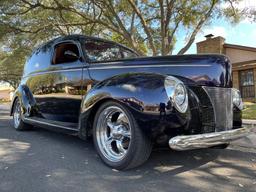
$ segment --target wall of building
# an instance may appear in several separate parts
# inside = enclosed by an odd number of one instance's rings
[[[239,72],[237,71],[233,71],[232,75],[233,83],[233,87],[237,89],[239,89]]]
[[[256,52],[251,51],[247,51],[238,49],[230,48],[226,48],[225,50],[225,54],[230,58],[231,62],[232,63],[243,62],[245,61],[256,60]]]
[[[227,55],[230,59],[231,63],[238,63],[247,61],[252,62],[250,61],[256,60],[256,51],[252,48],[245,47],[237,45],[227,44],[225,44],[225,39],[219,36],[220,37],[212,37],[212,35],[209,35],[205,40],[197,43],[197,53],[212,53],[223,54]],[[254,64],[248,63],[252,65],[247,65],[245,66],[241,64],[241,66],[237,64],[232,73],[233,84],[233,88],[240,89],[240,85],[239,72],[241,70],[248,69],[252,69],[253,67],[254,73],[254,86],[256,83],[256,69]],[[245,101],[255,101],[255,98],[244,98]],[[256,86],[255,87],[254,89],[255,91],[255,97],[256,95]]]
[[[205,40],[197,43],[197,53],[217,53],[222,54],[224,50],[223,51],[224,47],[223,46],[225,42],[225,39],[223,37],[217,36],[219,37],[209,38],[208,38]]]
[[[11,100],[11,94],[13,91],[13,90],[9,85],[9,84],[1,82],[0,83],[0,100]]]

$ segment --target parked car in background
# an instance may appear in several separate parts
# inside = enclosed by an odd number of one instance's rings
[[[15,129],[23,130],[33,126],[39,126],[54,130],[59,129],[78,134],[79,138],[86,139],[92,135],[97,152],[105,164],[116,169],[129,169],[140,165],[148,159],[153,145],[168,146],[175,150],[185,150],[217,146],[224,147],[231,141],[245,136],[251,130],[242,127],[241,116],[242,103],[239,91],[232,88],[231,67],[228,58],[223,55],[194,55],[151,57],[140,57],[132,50],[122,45],[107,40],[79,35],[71,35],[52,40],[37,48],[27,60],[21,82],[13,97],[13,103],[11,109]]]

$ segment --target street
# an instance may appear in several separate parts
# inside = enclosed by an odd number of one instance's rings
[[[9,113],[9,105],[0,105],[0,191],[21,192],[42,192],[63,191],[61,192],[98,191],[145,191],[149,192],[154,191],[180,191],[184,192],[201,191],[242,191],[251,192],[256,191],[256,144],[248,138],[232,143],[230,147],[224,150],[218,149],[206,149],[180,152],[168,150],[155,150],[148,161],[142,166],[136,169],[125,171],[120,171],[114,170],[104,165],[96,153],[94,149],[92,140],[87,141],[83,141],[74,136],[53,132],[38,128],[30,131],[18,132],[12,128]]]

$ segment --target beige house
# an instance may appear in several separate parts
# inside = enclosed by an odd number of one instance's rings
[[[0,100],[11,100],[12,98],[13,92],[13,88],[11,88],[8,84],[0,82]]]
[[[225,39],[220,36],[214,38],[212,34],[205,36],[206,40],[197,43],[197,53],[218,53],[227,55],[230,58],[232,65],[233,86],[240,90],[243,100],[248,101],[255,101],[256,93],[256,87],[255,89],[256,83],[256,48],[238,45],[230,44],[225,43]]]

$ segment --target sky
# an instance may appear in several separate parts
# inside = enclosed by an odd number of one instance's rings
[[[196,54],[196,42],[199,42],[205,40],[204,36],[208,34],[212,34],[215,36],[221,36],[225,38],[226,39],[225,43],[242,45],[245,46],[256,47],[256,22],[253,22],[248,19],[243,19],[240,23],[236,24],[235,25],[222,18],[220,18],[212,21],[211,25],[203,27],[201,31],[197,34],[195,41],[188,51],[187,50],[186,54]],[[174,54],[175,54],[184,46],[185,42],[183,39],[179,39],[179,37],[181,37],[185,35],[185,31],[181,31],[178,36],[177,43],[175,47]],[[256,8],[256,0],[244,0],[238,5],[242,10],[242,8],[247,7],[251,7]]]

